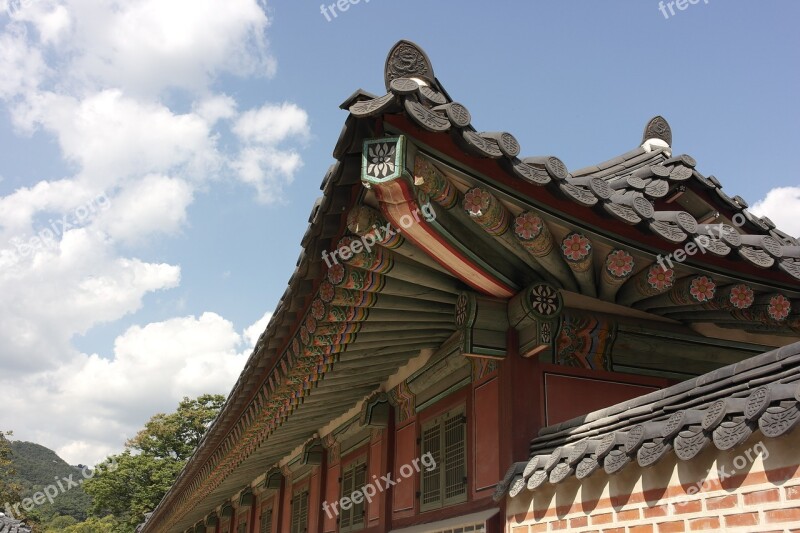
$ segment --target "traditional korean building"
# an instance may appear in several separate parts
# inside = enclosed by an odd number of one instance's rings
[[[671,127],[662,116],[648,121],[641,139],[621,139],[621,156],[572,172],[557,156],[524,156],[513,134],[474,127],[469,111],[444,89],[423,50],[403,40],[390,51],[384,69],[386,93],[380,97],[359,89],[341,105],[348,114],[302,241],[303,251],[280,303],[221,412],[177,481],[142,528],[146,532],[384,533],[389,532],[679,531],[700,529],[781,530],[800,527],[800,458],[797,435],[787,436],[800,418],[800,243],[768,219],[751,214],[744,199],[732,195],[691,156],[674,152]],[[737,471],[727,478],[721,467]]]

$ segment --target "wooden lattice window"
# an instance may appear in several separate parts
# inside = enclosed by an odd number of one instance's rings
[[[357,492],[363,495],[362,491],[367,481],[367,471],[366,458],[362,457],[354,461],[345,467],[342,475],[341,486],[341,494],[342,498],[347,497],[352,499],[352,495]],[[341,509],[339,516],[339,532],[352,532],[363,528],[365,524],[365,503],[362,496],[358,504],[354,503],[349,509]]]
[[[308,498],[309,494],[307,490],[305,490],[295,494],[291,503],[291,524],[290,533],[305,533],[307,529],[308,511]]]
[[[422,468],[421,473],[420,510],[426,511],[466,501],[467,497],[466,430],[466,419],[465,410],[463,406],[447,412],[436,418],[423,423],[421,439],[421,456],[430,454],[437,467],[430,469]]]
[[[259,533],[271,533],[272,525],[272,509],[264,509],[261,513],[259,528]]]

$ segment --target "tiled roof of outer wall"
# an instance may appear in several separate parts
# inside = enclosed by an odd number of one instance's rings
[[[639,225],[668,242],[677,244],[703,236],[710,238],[709,252],[717,256],[740,259],[761,268],[780,270],[790,275],[796,281],[800,280],[800,241],[776,228],[774,223],[766,217],[757,217],[748,211],[746,202],[739,196],[730,197],[723,191],[720,182],[712,176],[706,177],[696,170],[696,160],[689,155],[671,156],[672,133],[669,124],[661,117],[655,117],[648,123],[640,146],[606,162],[569,173],[565,164],[556,157],[520,157],[520,144],[510,132],[478,132],[471,123],[471,115],[465,106],[452,100],[433,74],[433,68],[424,52],[412,42],[402,41],[388,54],[386,72],[387,94],[376,98],[360,91],[346,104],[353,117],[362,118],[394,113],[404,113],[421,128],[436,133],[448,133],[466,152],[478,157],[496,159],[522,180],[541,186],[549,186],[562,195],[587,208],[601,208],[611,217],[630,225]],[[727,224],[721,239],[707,224],[700,224],[691,214],[659,201],[681,191],[690,187],[702,196],[709,193],[708,200],[730,219],[738,214],[744,218],[739,231]]]
[[[19,521],[10,519],[10,518],[4,516],[0,518],[0,533],[30,533],[31,529],[23,523]]]
[[[794,430],[800,420],[800,341],[723,368],[665,389],[559,424],[543,428],[531,444],[531,455],[529,461],[514,463],[497,487],[495,498],[499,500],[507,493],[513,497],[526,490],[535,490],[546,483],[557,484],[572,476],[582,480],[602,468],[609,474],[613,474],[634,463],[646,468],[673,452],[680,460],[690,460],[710,445],[727,451],[744,442],[756,430],[768,438],[781,437]]]

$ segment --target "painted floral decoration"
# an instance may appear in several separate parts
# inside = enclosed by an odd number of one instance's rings
[[[579,261],[587,257],[591,250],[591,244],[588,238],[578,233],[574,233],[567,236],[562,242],[562,250],[566,258],[571,261]]]
[[[342,283],[345,275],[345,267],[341,264],[335,264],[329,268],[327,275],[328,280],[334,285],[338,285]]]
[[[368,166],[367,173],[371,176],[378,178],[386,177],[395,171],[395,165],[394,161],[395,155],[396,145],[391,145],[387,143],[380,143],[371,145],[368,151]]]
[[[634,265],[634,259],[630,254],[623,250],[613,250],[608,256],[606,260],[606,267],[609,273],[610,273],[617,278],[623,278],[629,275],[633,271]]]
[[[305,325],[309,332],[313,334],[316,330],[317,326],[317,323],[313,316],[307,316],[306,318]]]
[[[754,301],[754,293],[751,288],[744,284],[740,284],[733,287],[730,292],[729,301],[734,308],[739,309],[745,309],[750,307]]]
[[[328,281],[323,281],[320,286],[319,294],[323,301],[327,302],[331,302],[333,300],[335,292],[334,286]]]
[[[472,216],[480,216],[489,208],[490,197],[489,193],[479,188],[472,188],[465,195],[463,203],[464,209]]]
[[[780,321],[787,318],[791,309],[791,303],[784,295],[776,295],[770,298],[768,309],[769,316],[774,320]]]
[[[716,287],[715,283],[709,278],[705,276],[700,276],[692,280],[690,286],[690,294],[697,302],[705,302],[713,299]]]
[[[558,312],[560,305],[557,291],[548,285],[540,284],[531,289],[529,297],[532,309],[537,313],[543,316],[550,316]]]
[[[670,269],[664,269],[657,265],[653,265],[649,270],[647,280],[648,284],[654,289],[661,292],[671,288],[674,282],[674,270]]]
[[[318,320],[322,320],[325,315],[325,305],[321,299],[315,299],[312,303],[311,309],[311,313],[314,318]]]
[[[541,218],[529,212],[525,212],[515,218],[515,232],[518,237],[525,240],[531,240],[539,236],[543,229],[543,222]]]

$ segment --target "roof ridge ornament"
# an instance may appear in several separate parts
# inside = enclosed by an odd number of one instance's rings
[[[670,125],[662,116],[659,115],[652,118],[647,124],[643,133],[642,144],[646,151],[649,147],[656,146],[660,146],[668,148],[672,146],[672,133]],[[652,142],[655,140],[659,140],[666,144],[665,147],[662,143]]]
[[[426,53],[417,45],[411,41],[403,40],[399,40],[394,46],[388,54],[385,66],[385,83],[387,90],[390,90],[390,83],[394,80],[400,78],[418,78],[423,80],[433,87],[437,87],[432,65]]]

